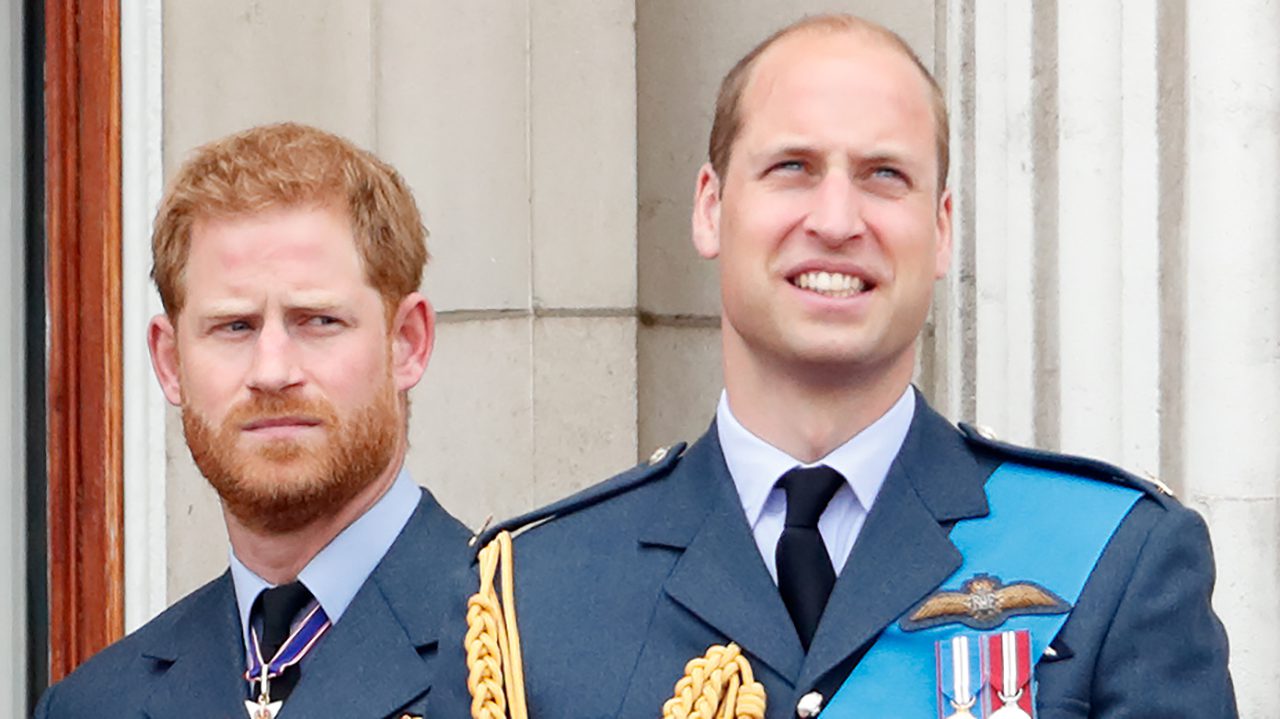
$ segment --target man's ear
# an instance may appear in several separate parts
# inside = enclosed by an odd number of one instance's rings
[[[168,402],[175,406],[181,406],[182,399],[176,331],[169,317],[165,314],[158,314],[149,323],[147,335],[148,346],[154,372]]]
[[[428,364],[434,343],[435,315],[430,303],[417,291],[402,299],[397,308],[391,327],[391,372],[397,391],[407,391],[419,382]]]
[[[715,259],[720,253],[720,234],[721,182],[710,163],[706,163],[700,169],[696,183],[692,217],[692,241],[699,255],[706,259]]]
[[[948,273],[952,252],[952,223],[953,203],[950,189],[945,189],[938,203],[936,235],[937,243],[935,259],[935,279],[941,279]]]

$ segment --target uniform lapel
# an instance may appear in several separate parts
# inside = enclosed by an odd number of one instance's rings
[[[668,547],[682,552],[664,586],[665,592],[676,602],[793,683],[799,671],[804,654],[784,606],[756,546],[723,457],[714,423],[709,431],[690,448],[671,476],[670,493],[658,507],[648,533],[640,540],[643,544]]]
[[[959,432],[920,398],[905,442],[890,471],[835,587],[813,641],[797,685],[802,691],[861,651],[877,634],[946,579],[961,564],[961,555],[947,537],[951,521],[986,514],[987,506],[983,486],[990,469],[979,464],[968,450]]]
[[[444,512],[425,490],[421,502],[398,538],[304,667],[302,677],[281,713],[281,719],[292,717],[385,717],[422,696],[431,686],[433,677],[430,659],[438,642],[445,602],[443,577],[451,575],[463,560],[466,531]]]
[[[245,715],[243,700],[248,697],[248,686],[242,676],[245,669],[245,657],[240,624],[230,574],[226,573],[190,599],[189,609],[176,619],[167,631],[158,633],[143,646],[143,655],[155,664],[162,673],[156,681],[156,687],[145,703],[144,712],[155,719],[179,716],[194,719],[222,719]]]

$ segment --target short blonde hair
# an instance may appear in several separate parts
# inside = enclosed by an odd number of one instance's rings
[[[781,29],[764,40],[739,60],[722,80],[716,102],[708,152],[709,160],[717,176],[723,180],[726,175],[734,143],[742,128],[741,103],[754,67],[761,56],[778,41],[800,32],[821,32],[830,33],[851,32],[862,33],[884,42],[910,59],[929,85],[935,124],[938,167],[938,193],[945,187],[949,168],[949,120],[945,98],[937,81],[906,42],[899,35],[876,23],[847,14],[823,14],[804,18]]]
[[[420,287],[427,258],[426,231],[410,189],[396,170],[370,153],[331,133],[292,122],[255,127],[201,146],[184,163],[168,185],[155,220],[152,238],[153,276],[166,313],[176,319],[185,303],[183,279],[194,226],[198,220],[249,216],[277,208],[326,206],[347,214],[368,283],[379,292],[388,311]]]

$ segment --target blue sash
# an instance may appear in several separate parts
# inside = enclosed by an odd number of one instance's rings
[[[1005,463],[985,483],[990,511],[987,516],[958,522],[949,537],[965,559],[941,589],[960,592],[964,581],[978,574],[993,575],[1008,583],[1028,580],[1048,589],[1073,606],[1109,539],[1143,493],[1135,489],[1023,465]],[[900,719],[937,719],[935,643],[959,634],[973,634],[979,631],[955,622],[908,632],[900,627],[901,618],[886,628],[820,715],[824,719],[852,717],[894,717]],[[1065,614],[1016,615],[1001,623],[999,630],[1028,630],[1031,638],[1031,657],[1038,661],[1069,616]]]

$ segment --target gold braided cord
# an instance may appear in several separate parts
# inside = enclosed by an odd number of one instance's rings
[[[726,646],[712,645],[703,657],[693,659],[686,664],[684,676],[676,683],[674,696],[663,705],[663,719],[764,719],[766,707],[766,694],[762,685],[754,680],[753,672],[748,661],[736,644],[731,643]]]
[[[472,697],[471,712],[472,719],[527,719],[522,659],[516,618],[514,593],[513,549],[510,533],[503,531],[479,552],[479,591],[468,600],[465,644],[468,667],[468,688]],[[500,567],[501,573],[501,601],[494,581]]]

